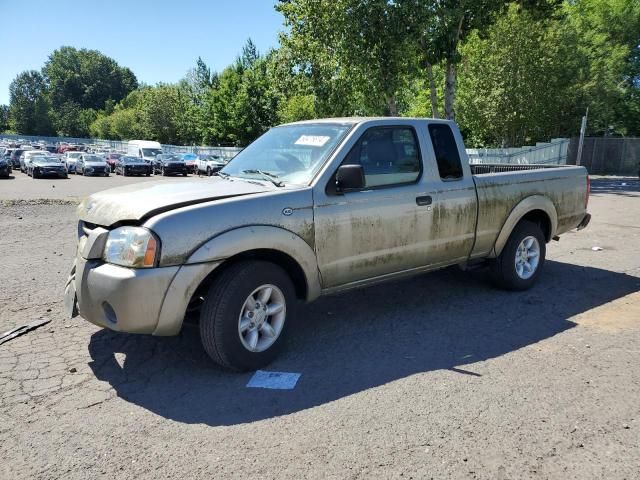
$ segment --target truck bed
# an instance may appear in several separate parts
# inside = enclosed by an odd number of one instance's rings
[[[470,166],[477,192],[478,208],[476,243],[471,257],[484,256],[492,247],[499,232],[513,208],[526,198],[532,196],[542,196],[551,200],[557,213],[557,234],[563,233],[577,226],[585,215],[585,200],[587,193],[587,172],[584,167],[569,165],[521,165],[499,164],[476,164]]]

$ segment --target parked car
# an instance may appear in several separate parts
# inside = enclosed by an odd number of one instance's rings
[[[163,176],[179,174],[184,176],[188,176],[188,169],[185,163],[180,156],[172,154],[160,154],[155,157],[153,164],[153,173],[163,175]]]
[[[12,147],[8,147],[10,148],[7,148],[4,154],[4,156],[8,161],[12,168],[19,168],[19,156],[17,159],[17,165],[13,159],[13,153],[16,149]]]
[[[3,156],[1,157],[0,158],[0,177],[4,177],[6,178],[10,177],[10,176],[12,172],[12,165],[8,157],[4,156]]]
[[[83,153],[76,162],[75,169],[75,174],[80,175],[87,176],[91,175],[104,176],[108,177],[110,172],[110,167],[102,157],[92,154]]]
[[[198,155],[197,155],[193,153],[186,153],[180,155],[181,159],[183,160],[187,167],[187,170],[191,173],[197,173],[197,167],[196,162],[198,159]]]
[[[21,148],[15,148],[17,149],[13,149],[10,155],[10,160],[13,168],[22,170],[21,166],[20,159],[25,150]]]
[[[64,165],[55,157],[47,155],[38,156],[32,157],[27,168],[27,174],[31,176],[34,179],[46,177],[68,178],[67,171]]]
[[[149,177],[152,172],[152,165],[139,158],[130,156],[122,156],[118,161],[115,168],[115,174],[125,176],[144,175]]]
[[[511,290],[527,290],[539,279],[544,263],[547,243],[570,230],[586,228],[591,218],[587,212],[589,181],[586,169],[580,166],[516,165],[470,165],[458,127],[452,121],[402,118],[357,118],[304,121],[271,129],[237,155],[217,176],[204,181],[139,184],[92,194],[78,208],[82,228],[78,251],[64,295],[68,314],[75,315],[78,307],[86,321],[118,331],[174,336],[181,330],[186,311],[201,306],[199,331],[204,348],[214,361],[234,370],[255,370],[271,362],[282,347],[297,301],[311,301],[322,295],[456,265],[466,267],[486,263],[496,284]]]
[[[122,156],[122,154],[114,152],[110,152],[105,154],[105,160],[109,165],[111,169],[112,172],[116,171],[115,170],[116,165],[118,161]]]
[[[222,169],[228,162],[221,156],[217,155],[206,155],[204,156],[200,156],[196,161],[196,165],[197,173],[205,173],[210,176]]]
[[[64,154],[63,161],[69,173],[76,173],[76,164],[78,160],[79,160],[83,153],[75,150],[67,150]]]
[[[24,173],[28,173],[31,160],[35,157],[48,155],[46,151],[38,150],[27,150],[29,151],[24,151],[20,158],[20,170]]]

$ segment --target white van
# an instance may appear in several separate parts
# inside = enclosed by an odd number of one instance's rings
[[[127,155],[130,156],[138,157],[148,162],[153,162],[157,154],[162,154],[161,144],[156,141],[132,140],[128,141]]]

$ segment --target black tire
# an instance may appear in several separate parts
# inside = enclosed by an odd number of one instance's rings
[[[161,175],[163,176],[167,176],[167,172],[166,174],[165,170],[163,166],[161,170]]]
[[[226,368],[237,371],[251,371],[264,367],[274,360],[283,346],[287,332],[295,315],[296,300],[294,287],[290,278],[283,269],[272,263],[264,261],[242,261],[227,268],[211,285],[200,313],[200,335],[203,346],[208,355],[217,363]],[[268,284],[277,286],[284,295],[286,312],[283,328],[273,345],[261,352],[253,352],[244,347],[238,331],[239,315],[246,299],[256,288]]]
[[[206,173],[208,177],[212,176],[212,172],[210,167],[207,167]]]
[[[515,227],[505,245],[499,257],[492,261],[491,266],[491,273],[493,280],[499,287],[510,290],[525,290],[531,288],[535,283],[540,275],[545,262],[546,248],[546,242],[544,234],[541,228],[538,224],[526,220],[522,220]],[[520,277],[516,270],[516,256],[518,248],[522,241],[528,236],[533,236],[537,240],[539,247],[539,258],[537,266],[533,275],[526,279]]]
[[[37,179],[38,177],[37,173],[36,173],[34,169],[33,171],[32,169],[31,174],[32,179]]]

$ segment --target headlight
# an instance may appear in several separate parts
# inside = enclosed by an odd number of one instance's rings
[[[140,227],[124,226],[111,231],[108,237],[103,254],[103,258],[106,262],[127,267],[142,268],[154,267],[159,249],[159,243],[152,232],[144,228]]]

